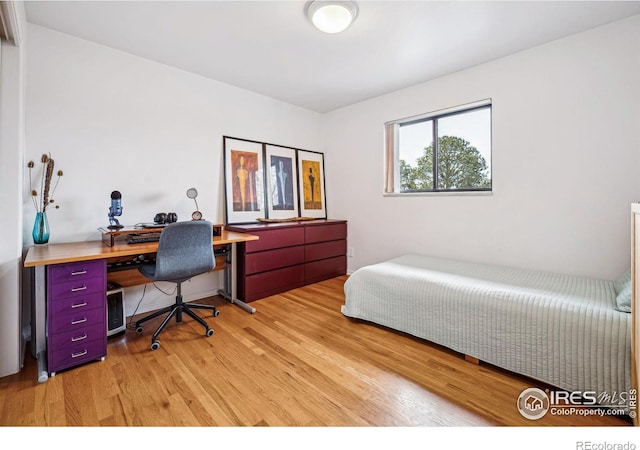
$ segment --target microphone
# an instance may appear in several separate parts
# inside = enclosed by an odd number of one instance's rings
[[[121,194],[119,191],[112,191],[111,196],[111,205],[109,209],[109,219],[110,223],[109,228],[113,229],[124,228],[115,217],[122,215]]]

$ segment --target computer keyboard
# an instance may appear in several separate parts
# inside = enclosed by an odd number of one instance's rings
[[[147,243],[154,242],[158,242],[160,238],[160,233],[141,233],[139,234],[132,234],[128,235],[127,239],[127,243],[130,244]]]

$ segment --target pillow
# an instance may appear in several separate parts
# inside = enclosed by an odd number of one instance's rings
[[[631,304],[632,290],[631,281],[629,281],[623,288],[617,296],[616,299],[616,308],[618,311],[630,313],[631,311]]]
[[[619,294],[631,280],[631,268],[630,268],[614,282],[614,286],[616,294]]]

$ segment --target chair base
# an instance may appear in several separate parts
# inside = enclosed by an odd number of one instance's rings
[[[140,335],[143,331],[141,324],[147,321],[163,315],[167,314],[163,321],[151,337],[151,349],[156,350],[160,347],[160,343],[157,338],[169,322],[174,315],[177,322],[182,322],[182,314],[183,312],[191,317],[205,327],[205,336],[209,337],[214,334],[214,330],[210,328],[206,321],[197,315],[192,309],[201,309],[212,310],[214,318],[218,316],[219,312],[215,306],[211,305],[190,304],[184,303],[179,291],[175,303],[172,305],[157,311],[135,322],[136,333]]]

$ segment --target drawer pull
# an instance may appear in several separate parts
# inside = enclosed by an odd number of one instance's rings
[[[87,319],[85,316],[83,319],[77,320],[72,321],[71,324],[74,325],[86,322],[87,320]]]
[[[72,353],[71,357],[74,358],[80,357],[85,355],[89,352],[86,349],[82,351],[77,353]]]
[[[85,285],[81,286],[83,287],[73,288],[72,287],[71,292],[75,292],[82,291],[87,289],[87,286]]]
[[[80,304],[73,304],[71,307],[72,309],[86,306],[87,304],[88,303],[84,302]]]
[[[77,342],[85,339],[89,336],[86,333],[81,336],[71,338],[71,342]]]
[[[87,273],[87,270],[82,270],[80,271],[72,272],[71,275],[72,276],[82,275]]]

